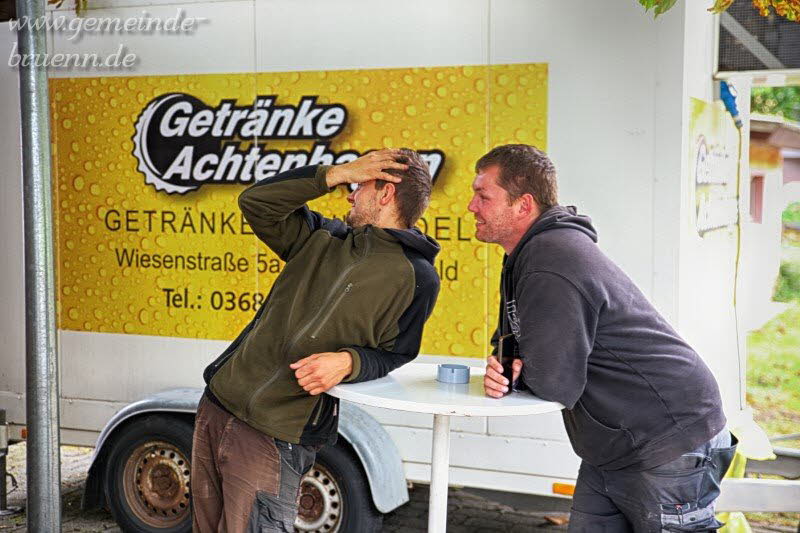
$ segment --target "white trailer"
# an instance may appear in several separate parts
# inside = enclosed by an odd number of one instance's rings
[[[444,246],[438,263],[443,289],[423,342],[424,358],[434,362],[445,356],[481,366],[496,319],[500,251],[476,241],[467,207],[474,161],[496,143],[527,142],[547,149],[559,171],[561,202],[592,216],[603,247],[705,359],[719,380],[729,420],[741,429],[754,425],[744,399],[745,361],[734,303],[737,235],[735,220],[698,232],[695,111],[714,99],[713,65],[716,21],[703,2],[681,2],[656,21],[634,1],[546,0],[372,1],[224,0],[176,4],[166,0],[91,0],[79,17],[69,0],[49,14],[63,25],[49,30],[48,52],[73,66],[50,68],[58,288],[61,443],[97,446],[87,486],[86,503],[110,505],[120,523],[139,531],[188,531],[189,445],[196,402],[202,390],[202,371],[251,316],[282,266],[237,217],[235,198],[243,186],[294,164],[348,160],[357,153],[385,146],[407,146],[424,151],[438,178],[423,228]],[[340,445],[324,453],[304,487],[313,504],[297,524],[303,530],[348,531],[359,518],[359,532],[378,526],[380,515],[407,501],[406,482],[429,482],[432,416],[350,407],[343,408]],[[576,477],[579,460],[572,452],[558,414],[533,417],[453,420],[450,480],[455,485],[535,495],[564,495]],[[17,71],[7,67],[0,78],[2,145],[2,236],[0,408],[6,409],[12,439],[22,439],[25,419],[23,244]],[[257,109],[275,111],[280,105],[296,122],[258,124]],[[341,193],[314,205],[327,214],[343,214],[346,208]],[[314,122],[308,111],[315,103],[345,111]],[[110,68],[77,68],[74,63],[95,57],[118,65]],[[747,176],[747,146],[733,156]],[[12,51],[16,35],[8,30],[0,38]],[[728,175],[724,195],[735,189],[735,175]],[[733,81],[748,95],[747,78]],[[318,490],[329,482],[339,489],[331,493]],[[705,111],[723,117],[715,104]],[[237,110],[240,123],[227,128]],[[747,117],[746,97],[738,103]]]

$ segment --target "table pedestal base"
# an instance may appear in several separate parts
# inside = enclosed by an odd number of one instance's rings
[[[428,532],[444,533],[446,529],[449,468],[450,436],[450,419],[448,415],[435,414],[433,425],[431,472],[431,480],[429,500],[429,513]]]

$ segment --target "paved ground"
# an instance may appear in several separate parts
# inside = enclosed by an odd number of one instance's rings
[[[506,533],[510,531],[541,532],[566,531],[567,514],[556,512],[528,512],[490,501],[464,490],[450,489],[448,506],[448,533]],[[61,448],[62,468],[62,502],[63,514],[62,529],[63,533],[82,532],[121,532],[107,511],[84,512],[79,509],[91,453],[91,448],[65,446]],[[383,531],[395,533],[420,533],[427,530],[428,486],[417,485],[410,491],[411,501],[385,517]],[[8,471],[16,477],[19,487],[8,496],[9,506],[25,506],[25,444],[11,445],[8,460]],[[24,513],[11,517],[0,518],[0,531],[21,532],[26,531],[26,518]],[[754,528],[753,532],[782,531],[797,531],[790,528]]]
[[[479,496],[454,488],[450,493],[448,531],[455,533],[480,533],[516,531],[566,531],[566,525],[552,525],[548,520],[565,521],[568,515],[561,513],[537,513],[517,511],[510,507],[487,501]],[[111,515],[105,511],[84,512],[79,508],[91,454],[91,448],[63,446],[61,450],[62,466],[63,532],[120,532]],[[425,532],[427,527],[428,487],[420,484],[411,490],[411,502],[385,517],[383,530],[387,532],[408,533]],[[21,443],[10,446],[7,469],[17,480],[19,487],[8,496],[9,506],[25,506],[25,444]],[[0,531],[22,532],[26,530],[26,518],[23,513],[12,517],[0,518]]]

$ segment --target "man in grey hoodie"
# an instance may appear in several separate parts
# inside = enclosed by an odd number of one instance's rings
[[[658,313],[627,275],[600,250],[590,218],[576,214],[575,208],[558,205],[555,167],[544,153],[529,145],[504,145],[491,150],[477,162],[473,197],[468,208],[476,217],[476,239],[501,245],[506,252],[501,278],[500,322],[492,344],[502,335],[513,334],[521,358],[514,362],[512,384],[503,375],[503,369],[496,357],[490,355],[484,384],[488,396],[501,397],[515,384],[541,398],[564,404],[563,418],[573,449],[582,459],[572,506],[570,532],[612,532],[711,531],[723,525],[714,518],[714,501],[719,493],[719,482],[731,460],[735,446],[727,429],[716,379],[699,356]]]

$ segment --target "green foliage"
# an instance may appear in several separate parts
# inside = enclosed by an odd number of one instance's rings
[[[783,211],[782,216],[782,223],[785,225],[791,224],[793,225],[800,226],[800,202],[796,202],[787,206],[787,208]]]
[[[766,17],[770,15],[772,9],[780,16],[792,21],[800,22],[800,0],[751,0],[754,7],[758,10],[761,15]],[[653,9],[656,17],[664,13],[674,6],[677,0],[638,0],[641,5],[644,6],[646,11]],[[714,4],[707,10],[716,14],[721,13],[728,9],[734,0],[714,0]]]
[[[708,10],[711,12],[716,14],[724,11],[728,9],[733,2],[733,0],[715,0],[713,6]]]
[[[770,15],[771,9],[774,9],[777,14],[791,21],[800,22],[800,0],[751,0],[754,6],[762,16],[766,17]]]
[[[647,11],[654,8],[654,14],[657,18],[657,16],[664,13],[670,9],[674,6],[677,0],[639,0],[639,2],[645,9]]]
[[[764,114],[777,115],[793,121],[800,121],[800,86],[790,86],[786,87],[760,87],[752,89],[751,106],[751,111]]]
[[[782,302],[800,301],[800,248],[794,242],[793,236],[798,234],[796,228],[800,227],[800,202],[794,202],[786,207],[782,214],[783,234],[783,240],[784,244],[783,255],[775,288],[773,299]]]
[[[781,302],[788,302],[796,300],[800,300],[800,263],[794,262],[788,262],[784,261],[781,264],[774,294],[774,300]]]

